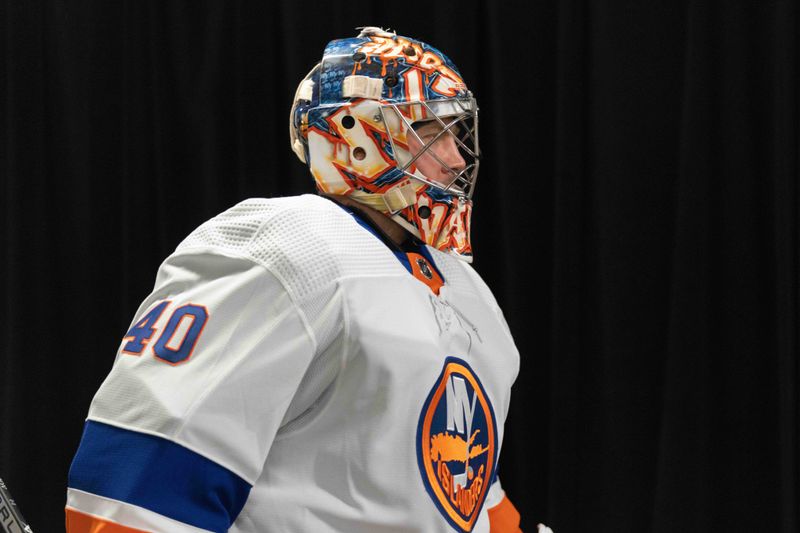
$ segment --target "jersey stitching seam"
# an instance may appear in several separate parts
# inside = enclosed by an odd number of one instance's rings
[[[299,299],[286,280],[276,272],[260,261],[254,261],[274,275],[284,288],[301,316],[303,324],[311,338],[314,346],[314,357],[316,358],[320,349],[318,341],[305,313],[299,305]],[[301,209],[290,206],[276,211],[272,216],[265,219],[253,233],[247,243],[248,248],[263,231],[265,227],[275,219],[278,215],[295,212]]]
[[[216,374],[215,370],[221,363],[222,358],[221,354],[227,353],[228,347],[231,341],[239,327],[241,322],[242,313],[239,313],[235,326],[226,340],[224,345],[218,353],[219,357],[215,357],[213,365],[208,369],[208,382],[202,393],[195,398],[185,409],[183,415],[183,422],[175,429],[175,439],[179,438],[189,420],[198,408],[202,401],[210,394],[213,389],[213,385],[218,384],[226,376],[233,371],[235,367],[231,368],[220,377],[215,380],[214,377]],[[250,294],[245,305],[239,309],[244,309],[250,306],[258,290],[253,290]],[[260,288],[264,282],[263,278],[259,277],[257,288]]]
[[[299,305],[296,298],[289,289],[287,283],[278,274],[261,262],[252,257],[212,245],[198,245],[185,248],[175,255],[198,255],[212,251],[217,255],[224,255],[232,258],[245,260],[271,274],[280,284],[289,297],[296,312],[311,342],[314,355],[312,361],[318,357],[319,345],[305,314]],[[184,412],[184,420],[176,429],[174,436],[174,442],[184,444],[180,436],[196,411],[214,387],[210,386],[191,403]],[[234,335],[235,329],[230,335],[220,353],[224,353]],[[209,386],[219,382],[229,373],[226,373],[215,380],[209,380]],[[246,305],[250,305],[254,296],[259,291],[255,290],[251,294]],[[213,370],[218,364],[220,359],[216,357],[215,364],[209,373],[213,375]],[[265,283],[262,278],[259,282],[259,287]],[[239,476],[246,480],[246,476]],[[186,253],[182,253],[185,249]],[[209,458],[215,462],[219,462]]]
[[[325,393],[329,387],[334,387],[330,392],[330,398],[337,392],[341,374],[351,351],[350,332],[350,313],[346,298],[341,297],[343,314],[342,335],[342,345],[341,354],[339,357],[339,367],[335,375],[328,386],[326,386],[320,396]],[[279,428],[276,434],[274,441],[282,440],[288,436],[292,436],[306,428],[308,423],[321,415],[320,410],[324,411],[332,403],[328,401],[323,405],[312,405],[308,411],[305,411]],[[287,431],[281,433],[281,429],[288,426],[293,423],[301,417],[306,419],[296,427],[292,427]],[[343,289],[340,285],[337,291]]]
[[[195,399],[187,408],[184,412],[183,422],[177,428],[175,434],[175,439],[178,439],[191,419],[202,403],[215,388],[215,386],[221,382],[229,375],[237,369],[234,364],[227,372],[222,373],[214,379],[209,379],[209,386],[199,395]],[[223,354],[227,353],[229,344],[234,337],[240,326],[243,313],[240,313],[235,327],[229,336],[224,345],[220,350],[214,364],[208,373],[213,377],[215,375],[214,369],[219,365]],[[246,303],[241,309],[245,309],[250,306],[256,294],[260,293],[259,289],[263,286],[264,282],[263,278],[259,278],[257,289],[252,291]]]
[[[201,253],[213,253],[219,255],[246,260],[255,265],[263,269],[273,276],[280,284],[289,297],[293,306],[296,310],[307,334],[309,335],[316,355],[318,348],[318,342],[305,313],[300,306],[298,299],[285,280],[276,272],[265,264],[250,255],[235,252],[213,245],[206,244],[204,245],[198,245],[188,246],[172,256],[183,255],[181,252],[185,250],[190,251],[187,255]]]
[[[299,305],[298,298],[285,279],[272,269],[262,262],[251,256],[236,253],[230,254],[246,259],[255,264],[260,266],[272,274],[279,282],[289,296],[293,304],[299,313],[303,324],[312,341],[315,355],[318,349],[318,342],[305,314]],[[257,228],[247,240],[245,246],[248,250],[258,235],[262,233],[263,229],[279,215],[297,210],[292,207],[283,207],[282,209],[278,209],[259,224]],[[218,248],[213,245],[196,245],[192,246],[188,246],[182,249],[203,248]]]

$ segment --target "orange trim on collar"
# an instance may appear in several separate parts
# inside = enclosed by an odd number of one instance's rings
[[[408,258],[412,273],[414,277],[426,284],[434,294],[438,295],[441,287],[444,285],[444,281],[435,268],[423,255],[412,252],[406,252]]]

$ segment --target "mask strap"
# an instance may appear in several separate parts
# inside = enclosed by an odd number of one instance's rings
[[[377,193],[369,193],[364,191],[356,190],[352,191],[349,196],[366,205],[382,212],[389,212],[393,214],[407,207],[416,203],[416,188],[409,182],[399,186],[395,187],[383,194]]]

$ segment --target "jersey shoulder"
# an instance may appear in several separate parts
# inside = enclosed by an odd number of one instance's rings
[[[397,275],[398,265],[386,248],[346,212],[333,202],[320,196],[308,194],[303,196],[245,200],[204,223],[191,233],[176,249],[175,254],[194,253],[201,251],[235,255],[248,258],[264,266],[283,282],[289,292],[301,299],[321,290],[343,277]]]

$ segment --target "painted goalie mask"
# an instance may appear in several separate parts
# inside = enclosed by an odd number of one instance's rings
[[[303,162],[307,163],[320,191],[327,194],[346,195],[387,215],[427,244],[471,262],[470,223],[473,192],[478,170],[479,156],[476,103],[454,64],[441,52],[425,43],[375,28],[364,28],[358,37],[331,41],[326,47],[322,59],[299,85],[290,116],[290,136],[293,150]]]

